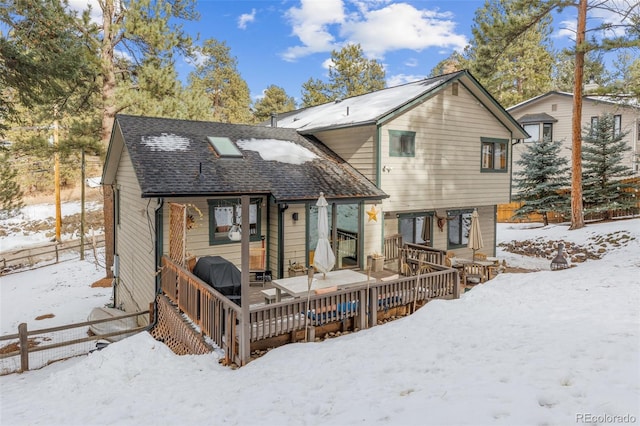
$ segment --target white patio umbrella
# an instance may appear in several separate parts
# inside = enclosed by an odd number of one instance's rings
[[[480,228],[479,217],[477,210],[478,209],[474,209],[472,216],[470,229],[469,234],[467,247],[472,249],[473,253],[473,259],[475,262],[475,255],[476,251],[484,247],[483,240]]]
[[[319,271],[323,272],[323,277],[326,277],[326,272],[329,272],[335,264],[335,256],[332,250],[328,237],[329,228],[327,208],[328,204],[322,192],[316,204],[318,208],[317,216],[318,214],[318,240],[314,255],[314,259],[313,266]]]

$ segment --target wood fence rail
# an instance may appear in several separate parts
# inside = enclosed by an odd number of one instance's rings
[[[7,374],[15,372],[29,371],[29,354],[89,342],[101,340],[108,340],[114,337],[132,334],[148,329],[149,326],[141,326],[107,333],[88,335],[85,337],[63,340],[48,344],[33,346],[29,345],[29,336],[38,336],[45,340],[51,340],[50,334],[87,327],[94,325],[117,321],[128,318],[151,314],[152,310],[149,310],[126,314],[117,317],[88,321],[43,329],[29,330],[26,323],[21,323],[18,327],[18,333],[8,335],[0,336],[0,347],[5,348],[10,348],[11,342],[17,340],[17,349],[12,351],[8,350],[4,352],[0,352],[0,361],[18,356],[20,357],[20,368],[12,370],[4,366],[0,369],[0,374]],[[77,354],[63,356],[56,358],[49,358],[46,363],[57,361]],[[10,342],[5,345],[1,342]]]
[[[12,269],[16,269],[25,266],[32,267],[36,264],[45,261],[54,260],[54,263],[59,263],[61,254],[71,251],[80,253],[82,245],[79,239],[63,242],[65,243],[52,243],[5,251],[0,254],[0,275],[5,275],[11,273]],[[95,254],[97,247],[104,247],[104,235],[101,234],[94,237],[90,243],[84,243],[85,250],[93,250]]]

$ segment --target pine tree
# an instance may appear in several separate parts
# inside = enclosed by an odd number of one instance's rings
[[[252,119],[250,112],[250,93],[247,83],[242,78],[237,69],[237,58],[230,56],[230,49],[225,42],[220,42],[214,39],[207,39],[201,49],[204,59],[189,76],[189,85],[193,91],[204,92],[209,100],[211,111],[210,119],[220,122],[231,123],[250,123]]]
[[[0,217],[10,217],[23,206],[22,197],[23,194],[17,181],[18,171],[12,167],[8,152],[0,152]]]
[[[261,122],[269,119],[272,113],[280,113],[294,110],[296,106],[294,98],[287,95],[285,90],[282,88],[271,84],[264,92],[264,97],[254,103],[254,117],[256,122]]]
[[[514,184],[517,192],[513,200],[525,202],[522,206],[516,210],[514,217],[526,217],[532,213],[542,214],[545,226],[548,225],[548,213],[553,212],[565,213],[569,209],[569,199],[565,192],[569,185],[568,174],[568,160],[560,155],[562,142],[544,139],[528,145],[517,164],[523,166],[522,170],[515,175]]]
[[[332,65],[329,69],[329,81],[325,83],[316,79],[309,79],[303,86],[302,98],[304,108],[336,100],[359,95],[386,88],[384,67],[378,61],[366,59],[359,44],[348,44],[339,51],[333,50],[331,54]]]
[[[575,65],[575,53],[565,49],[558,54],[554,65],[553,74],[553,81],[552,85],[555,90],[570,92],[570,94],[573,90]],[[602,52],[590,51],[585,53],[584,64],[584,72],[587,82],[593,81],[599,85],[604,86],[608,84],[609,80],[603,60],[603,56]]]
[[[585,0],[570,1],[560,0],[508,0],[508,13],[491,14],[492,22],[481,29],[489,35],[493,46],[490,57],[496,62],[502,54],[508,52],[508,47],[519,42],[521,36],[556,12],[560,12],[567,7],[576,7],[577,13],[575,37],[573,91],[571,177],[571,229],[581,229],[584,225],[582,190],[581,131],[584,70],[584,60],[586,52],[597,50],[608,51],[624,48],[637,48],[638,42],[640,15],[636,2],[589,2]],[[604,12],[620,20],[614,32],[609,20],[598,19]],[[589,33],[599,35],[598,39],[586,40],[588,20],[590,25]],[[491,68],[492,61],[485,61],[483,65],[487,68]],[[589,10],[597,10],[598,13],[587,14]]]
[[[529,17],[526,13],[516,14],[512,7],[514,0],[487,0],[484,6],[476,11],[472,29],[473,37],[465,53],[470,70],[489,92],[493,94],[502,105],[513,105],[551,89],[551,76],[553,60],[550,38],[551,30],[551,17],[544,17],[517,36],[516,42],[506,43],[503,34],[504,26],[528,21]]]
[[[610,219],[613,210],[626,209],[631,208],[637,205],[636,193],[638,185],[624,179],[633,177],[633,169],[623,164],[624,153],[631,149],[623,140],[625,133],[615,129],[615,120],[613,115],[606,114],[599,117],[593,128],[586,128],[583,137],[583,147],[582,151],[583,165],[583,173],[582,177],[584,184],[583,194],[585,205],[585,212],[590,213],[598,212],[604,214],[604,219]]]

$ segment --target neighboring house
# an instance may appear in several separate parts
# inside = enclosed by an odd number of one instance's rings
[[[220,255],[240,266],[240,243],[227,239],[227,229],[239,219],[239,196],[251,196],[250,225],[251,245],[267,249],[267,265],[275,277],[285,277],[290,263],[310,264],[317,239],[315,202],[322,191],[329,203],[331,233],[334,241],[348,241],[347,250],[334,246],[337,257],[336,268],[365,267],[368,254],[384,252],[384,237],[400,233],[404,242],[420,243],[442,250],[455,250],[461,255],[472,255],[466,245],[472,210],[479,211],[486,254],[495,254],[496,205],[509,202],[511,175],[511,140],[528,137],[521,127],[468,72],[461,71],[281,115],[270,126],[251,126],[117,115],[101,181],[115,190],[115,253],[119,259],[114,304],[127,310],[145,309],[154,298],[156,273],[160,257],[169,252],[169,203],[187,204],[192,225],[185,238],[186,251],[193,256]]]
[[[573,93],[552,91],[533,98],[506,109],[521,124],[530,136],[521,141],[513,146],[514,160],[514,172],[522,170],[522,166],[515,164],[519,160],[527,145],[544,138],[548,138],[563,142],[563,153],[571,165],[572,135]],[[587,95],[583,97],[581,130],[582,134],[593,125],[599,116],[608,113],[615,117],[616,131],[627,133],[624,140],[631,149],[625,155],[623,163],[635,172],[636,176],[640,175],[640,105],[636,102],[622,101],[611,97]]]

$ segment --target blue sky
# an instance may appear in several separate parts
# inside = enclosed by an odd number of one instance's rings
[[[200,41],[210,38],[225,42],[236,59],[238,71],[249,86],[253,101],[261,96],[264,90],[271,84],[284,88],[288,95],[300,101],[302,84],[312,77],[325,80],[331,51],[350,43],[359,43],[367,57],[377,59],[385,68],[388,87],[426,77],[437,63],[449,56],[455,50],[462,51],[470,39],[475,11],[484,5],[484,0],[232,0],[199,0],[196,7],[202,18],[196,22],[183,22],[185,30],[194,36],[199,33]],[[558,49],[573,44],[576,10],[570,7],[554,19],[553,45]],[[70,0],[71,7],[80,9],[91,3],[95,17],[100,10],[95,0]],[[590,13],[590,23],[596,23],[595,16],[607,22],[615,22],[605,11],[595,10]],[[193,66],[181,61],[176,66],[184,81]],[[607,0],[608,4],[631,4],[629,0]]]
[[[350,43],[360,43],[367,57],[378,60],[384,65],[389,86],[424,78],[438,62],[450,55],[455,50],[462,50],[469,40],[475,10],[483,5],[483,0],[429,1],[365,1],[325,0],[303,1],[239,1],[201,0],[197,4],[202,20],[184,26],[190,31],[198,32],[201,38],[212,37],[227,44],[238,61],[238,70],[249,86],[252,98],[259,97],[268,85],[274,84],[283,88],[290,95],[300,101],[302,84],[312,77],[325,80],[331,51]],[[182,75],[190,70],[188,64],[181,64],[179,71]]]
[[[219,41],[225,41],[238,61],[238,70],[250,87],[252,99],[256,99],[268,85],[275,84],[300,101],[302,84],[311,77],[325,80],[331,50],[340,48],[348,43],[360,43],[367,58],[378,59],[385,67],[388,87],[426,77],[437,63],[449,56],[455,50],[461,51],[470,39],[475,10],[484,5],[484,0],[417,0],[390,1],[384,0],[352,1],[347,0],[251,1],[199,0],[198,5],[201,21],[184,26],[190,31],[198,32],[201,38],[213,37]],[[556,41],[562,44],[569,41],[566,34],[556,31]],[[183,76],[190,70],[188,64],[180,64],[179,71]]]

